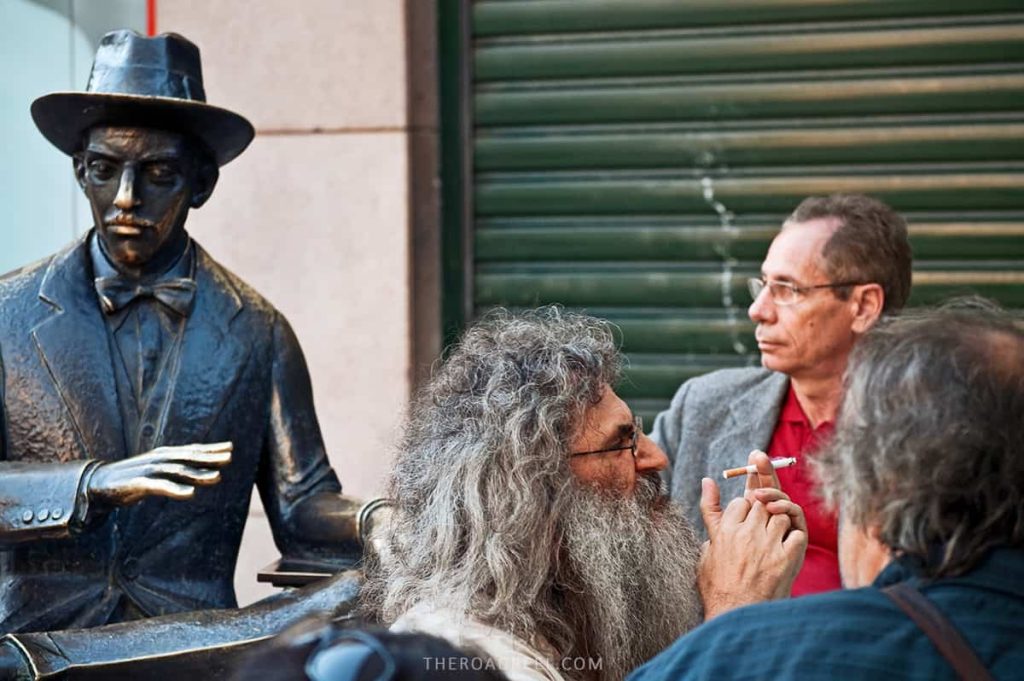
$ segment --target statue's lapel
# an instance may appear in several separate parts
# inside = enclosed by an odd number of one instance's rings
[[[122,418],[118,404],[108,335],[95,291],[88,256],[87,238],[83,237],[75,245],[53,257],[40,286],[39,298],[52,308],[52,316],[38,325],[32,332],[43,362],[49,372],[79,434],[87,458],[118,459],[125,456]]]
[[[196,273],[197,289],[195,306],[187,322],[177,365],[173,369],[171,394],[167,409],[160,425],[157,441],[168,444],[185,444],[191,442],[202,442],[231,395],[239,375],[251,351],[251,343],[230,330],[231,323],[243,308],[243,303],[229,276],[197,245],[196,250]]]

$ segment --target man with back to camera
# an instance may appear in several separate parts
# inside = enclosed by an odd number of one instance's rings
[[[715,484],[707,480],[701,506],[711,539],[703,554],[689,523],[664,493],[660,473],[668,464],[665,454],[643,433],[641,424],[614,391],[621,361],[609,323],[551,307],[517,315],[496,313],[469,329],[416,400],[386,488],[394,506],[379,569],[369,571],[363,597],[367,608],[396,630],[428,632],[489,654],[511,681],[574,679],[617,680],[670,643],[680,633],[736,605],[787,596],[807,543],[802,511],[776,488],[767,456],[751,457],[760,472],[749,477],[750,500],[740,497],[721,509]]]
[[[663,679],[844,679],[971,680],[1020,678],[1024,663],[1024,459],[1024,332],[1009,314],[977,301],[883,321],[862,340],[852,353],[834,438],[816,462],[829,503],[840,511],[839,556],[845,590],[734,610],[689,634],[631,676],[629,681],[659,681]],[[735,665],[742,656],[750,666]]]
[[[858,194],[838,194],[805,199],[786,220],[770,247],[758,278],[749,280],[753,301],[748,312],[754,324],[763,368],[724,369],[688,381],[679,388],[669,408],[656,418],[650,437],[666,451],[672,464],[669,477],[672,495],[696,525],[699,500],[692,476],[720,476],[722,470],[735,466],[738,456],[753,449],[763,450],[774,458],[797,457],[797,465],[776,471],[783,490],[806,511],[810,539],[805,562],[793,586],[793,596],[839,588],[836,518],[819,503],[807,456],[831,434],[840,398],[842,377],[851,349],[881,316],[898,313],[907,301],[911,286],[911,253],[904,219],[883,202]],[[743,491],[737,483],[723,483],[724,499],[734,498]]]
[[[212,260],[184,229],[188,213],[211,197],[221,167],[241,153],[253,138],[253,128],[241,115],[205,103],[198,48],[176,33],[146,38],[127,30],[107,34],[99,46],[86,92],[52,93],[33,102],[32,115],[43,136],[73,159],[74,173],[91,206],[95,229],[56,254],[0,280],[0,342],[4,372],[0,539],[0,633],[75,629],[184,611],[237,606],[232,580],[253,484],[258,486],[279,549],[288,556],[358,556],[355,502],[340,496],[339,481],[328,463],[313,406],[309,376],[297,339],[283,316],[241,280]],[[208,447],[167,447],[205,441],[230,443]]]

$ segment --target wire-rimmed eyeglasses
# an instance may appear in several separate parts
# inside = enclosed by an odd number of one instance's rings
[[[754,301],[767,286],[773,304],[785,306],[792,304],[798,301],[802,295],[814,290],[835,288],[862,285],[863,282],[850,281],[806,286],[798,286],[788,282],[769,280],[763,277],[747,279],[748,289]]]
[[[639,436],[643,431],[643,421],[641,416],[635,415],[633,418],[633,430],[630,444],[626,445],[587,451],[570,453],[570,458],[580,456],[630,450],[633,458],[636,459]]]

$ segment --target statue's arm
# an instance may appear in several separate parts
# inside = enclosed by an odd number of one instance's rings
[[[285,319],[279,314],[275,323],[270,421],[261,460],[258,486],[279,549],[285,556],[331,556],[360,554],[356,517],[360,506],[358,501],[342,495],[339,481],[328,460],[313,403],[312,390],[308,369],[297,338]]]
[[[232,679],[252,647],[298,620],[316,613],[329,613],[334,619],[354,616],[361,580],[360,574],[349,571],[297,590],[289,590],[246,607],[185,612],[90,628],[48,632],[9,634],[0,638],[0,680],[10,678],[85,679]]]
[[[76,460],[68,462],[39,462],[9,461],[10,453],[5,395],[6,373],[0,356],[0,548],[15,544],[43,539],[65,539],[80,527],[88,511],[87,485],[97,463],[86,460]]]
[[[193,495],[195,486],[215,484],[219,481],[218,469],[230,461],[232,443],[215,443],[210,445],[190,445],[162,448],[120,461],[75,460],[68,462],[33,462],[0,460],[0,547],[40,540],[64,539],[84,530],[113,507],[131,504],[149,495],[188,499]]]
[[[60,539],[68,537],[79,527],[87,512],[87,497],[84,491],[89,476],[96,463],[91,461],[76,461],[65,463],[37,463],[2,461],[0,465],[0,546],[42,539]]]

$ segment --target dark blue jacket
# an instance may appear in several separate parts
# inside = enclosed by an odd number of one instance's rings
[[[999,549],[991,553],[976,569],[963,576],[923,584],[910,560],[896,560],[884,569],[871,587],[839,591],[741,608],[718,617],[676,641],[673,645],[629,676],[627,681],[654,681],[685,679],[741,680],[784,679],[843,681],[890,679],[939,680],[958,678],[922,631],[879,589],[909,579],[952,621],[996,679],[1024,679],[1024,550]]]

